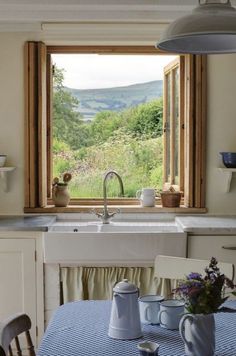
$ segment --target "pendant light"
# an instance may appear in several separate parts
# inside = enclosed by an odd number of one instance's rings
[[[207,0],[203,3],[199,0],[199,4],[190,14],[178,19],[169,25],[167,29],[163,34],[160,40],[156,45],[157,48],[170,52],[200,54],[210,54],[231,53],[236,52],[236,11],[234,7],[232,7],[230,0],[226,0],[224,3],[219,0]]]

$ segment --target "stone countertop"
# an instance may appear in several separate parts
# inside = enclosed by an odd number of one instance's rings
[[[175,221],[183,230],[185,232],[193,234],[210,235],[236,235],[236,216],[221,216],[199,215],[194,216],[176,216]],[[0,231],[48,231],[50,226],[54,224],[57,219],[57,215],[24,215],[16,216],[6,215],[2,215],[0,218]],[[69,224],[68,220],[66,223]]]
[[[206,216],[208,215],[201,216],[198,215],[194,216],[177,216],[176,221],[179,225],[185,232],[195,234],[202,235],[206,234],[207,235],[236,235],[236,216]]]
[[[48,227],[52,225],[56,220],[56,216],[51,215],[51,216],[47,215],[29,216],[8,216],[4,215],[6,216],[0,216],[0,231],[48,231]]]

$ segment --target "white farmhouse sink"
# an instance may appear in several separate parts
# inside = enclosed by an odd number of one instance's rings
[[[163,254],[175,256],[186,256],[186,234],[173,222],[114,222],[110,224],[104,225],[99,222],[92,222],[58,221],[50,229],[50,231],[44,234],[44,261],[47,263],[59,263],[65,265],[69,265],[73,264],[86,266],[116,266],[120,265],[129,266],[135,266],[152,265],[157,254]]]
[[[161,232],[182,232],[181,228],[173,222],[164,223],[164,222],[155,223],[141,222],[112,222],[109,224],[103,224],[99,222],[89,222],[85,223],[77,222],[78,223],[72,222],[58,222],[49,228],[49,232],[55,232],[79,233],[77,234],[84,233],[88,233],[92,232],[101,233],[129,233],[154,232],[152,233]]]

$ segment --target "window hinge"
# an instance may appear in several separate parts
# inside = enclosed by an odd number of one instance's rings
[[[55,65],[52,65],[52,74],[54,77],[55,73]]]
[[[182,124],[181,127],[183,129],[185,129],[185,124]]]
[[[38,326],[36,326],[36,337],[38,337]]]
[[[37,260],[37,251],[35,249],[35,263]]]

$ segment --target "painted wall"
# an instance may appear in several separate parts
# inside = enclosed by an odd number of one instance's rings
[[[15,171],[9,174],[10,189],[8,193],[2,192],[2,185],[0,181],[0,214],[22,214],[24,203],[24,50],[24,42],[27,40],[39,40],[41,36],[43,41],[45,38],[37,33],[0,33],[0,146],[0,154],[8,154],[7,165],[17,167]],[[212,214],[236,214],[236,178],[232,182],[232,189],[230,193],[224,193],[224,175],[216,169],[221,163],[218,152],[223,151],[236,151],[236,99],[235,95],[236,89],[236,55],[231,55],[209,56],[208,67],[208,116],[207,139],[207,195],[206,193],[208,211]],[[46,42],[51,43],[56,42],[51,39]]]
[[[207,192],[206,197],[207,205],[210,213],[223,214],[236,214],[236,172],[233,177],[231,185],[231,189],[229,193],[225,193],[224,190],[226,187],[225,175],[216,168],[224,165],[218,152],[227,151],[236,152],[236,102],[235,98],[236,84],[236,54],[226,55],[214,55],[208,57],[208,116],[207,139]]]

